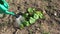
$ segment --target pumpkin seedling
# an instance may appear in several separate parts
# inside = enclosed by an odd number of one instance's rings
[[[41,11],[36,11],[36,9],[35,8],[28,8],[28,13],[24,13],[23,15],[21,15],[22,17],[20,17],[20,23],[21,23],[20,28],[22,29],[22,28],[24,28],[25,26],[30,26],[32,24],[35,23],[36,20],[39,19],[39,18],[42,19],[44,16],[43,16],[43,13]],[[24,19],[22,17],[24,17]],[[32,16],[31,16],[32,15]],[[22,20],[23,19],[23,20]]]

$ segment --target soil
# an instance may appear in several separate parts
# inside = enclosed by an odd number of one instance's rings
[[[15,27],[14,25],[15,21],[15,17],[12,17],[14,16],[4,14],[3,18],[0,18],[0,34],[60,34],[60,0],[6,0],[9,4],[10,8],[9,6],[9,10],[15,12],[16,14],[20,12],[24,13],[25,11],[26,13],[26,9],[30,7],[33,7],[38,9],[39,11],[39,9],[42,10],[45,17],[45,19],[37,19],[39,20],[35,21],[37,22],[28,27],[24,27],[26,28],[20,30],[20,29]]]

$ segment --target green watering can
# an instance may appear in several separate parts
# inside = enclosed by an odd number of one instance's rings
[[[13,12],[8,11],[9,6],[7,2],[5,1],[7,0],[0,0],[0,14],[4,13],[5,14],[15,15],[15,13]]]

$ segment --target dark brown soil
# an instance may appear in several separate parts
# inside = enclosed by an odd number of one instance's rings
[[[10,5],[9,10],[15,12],[15,13],[22,12],[26,12],[26,9],[30,7],[35,7],[33,8],[41,9],[43,11],[45,18],[46,19],[40,19],[35,22],[37,23],[30,25],[32,26],[26,27],[25,28],[21,30],[19,29],[14,27],[16,26],[12,25],[16,22],[14,21],[15,19],[13,16],[9,15],[4,15],[4,17],[0,19],[0,34],[60,34],[60,0],[7,0],[7,1],[9,4]]]

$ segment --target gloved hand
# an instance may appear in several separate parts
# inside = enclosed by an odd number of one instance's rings
[[[0,15],[1,13],[8,14],[15,15],[15,13],[13,12],[9,12],[8,10],[9,6],[7,2],[5,1],[7,0],[0,0]]]

